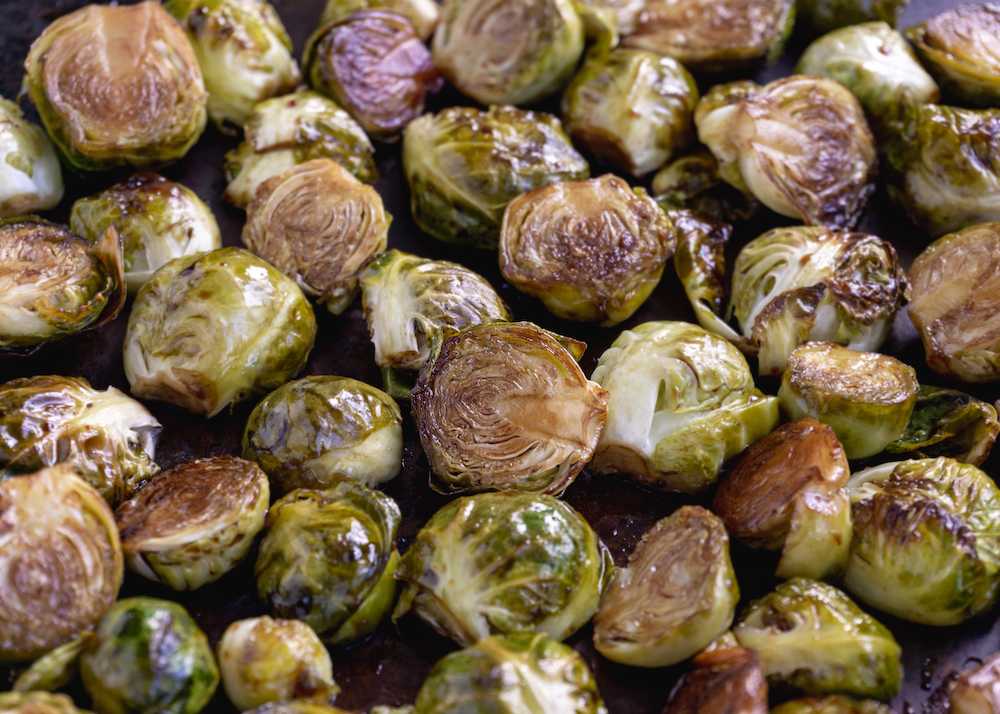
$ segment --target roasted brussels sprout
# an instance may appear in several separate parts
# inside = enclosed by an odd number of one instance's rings
[[[338,163],[329,159],[316,159],[298,165],[261,183],[247,209],[247,220],[242,233],[242,241],[249,249],[294,280],[306,294],[314,296],[334,314],[341,314],[359,293],[358,277],[369,260],[385,249],[391,217],[385,212],[380,195],[374,188],[360,182]]]
[[[588,40],[590,34],[587,25],[587,18],[590,13],[596,13],[603,16],[609,13],[612,19],[610,24],[615,28],[616,34],[625,35],[631,34],[634,30],[639,16],[645,6],[646,0],[578,0],[575,5],[585,22],[585,28],[588,32]]]
[[[97,491],[75,476],[68,465],[61,464],[29,474],[0,480],[0,531],[5,535],[0,541],[0,569],[5,575],[0,581],[0,664],[31,661],[93,627],[116,599],[123,575],[123,556],[117,529],[110,509]]]
[[[396,13],[382,10],[364,10],[343,17],[319,28],[308,41],[303,57],[303,71],[312,89],[330,97],[350,113],[369,136],[382,141],[395,141],[409,122],[422,114],[426,95],[437,91],[442,83],[429,52],[405,17]]]
[[[921,385],[914,410],[903,434],[886,447],[886,452],[896,455],[911,455],[910,458],[922,458],[949,457],[978,467],[987,458],[1000,431],[996,407],[957,390]]]
[[[836,694],[823,697],[809,697],[792,700],[783,703],[771,710],[772,714],[894,714],[892,709],[878,701],[867,699],[856,699],[841,695]]]
[[[340,691],[333,678],[331,658],[323,643],[309,625],[302,621],[291,619],[273,620],[268,616],[236,621],[229,625],[218,644],[217,651],[222,683],[229,700],[241,711],[253,709],[266,703],[299,698],[328,702]]]
[[[863,459],[878,454],[904,432],[916,403],[919,387],[914,370],[898,360],[887,355],[850,350],[828,342],[810,342],[794,350],[789,357],[778,394],[784,410],[792,420],[811,417],[832,427],[848,459]]]
[[[65,228],[34,217],[0,220],[0,262],[4,267],[0,285],[0,353],[29,353],[51,340],[98,327],[116,317],[126,299],[126,290],[121,241],[116,229],[111,226],[93,246]]]
[[[437,114],[420,117],[408,126],[403,139],[403,167],[411,192],[413,216],[421,230],[445,242],[468,244],[483,248],[496,249],[503,213],[509,202],[526,191],[557,181],[583,180],[589,176],[589,165],[574,148],[563,131],[560,121],[553,115],[505,106],[484,111],[468,107],[451,107]]]
[[[486,637],[460,651],[449,654],[435,664],[417,695],[414,712],[420,714],[441,714],[460,711],[491,712],[497,714],[606,714],[607,710],[585,660],[573,649],[544,634],[525,632]]]
[[[226,154],[225,172],[228,183],[223,199],[243,209],[253,198],[258,186],[264,181],[309,160],[323,158],[334,159],[361,181],[371,183],[376,179],[377,173],[373,158],[374,148],[361,126],[333,101],[318,93],[304,89],[294,93],[264,101],[255,106],[244,126],[245,139],[237,149]]]
[[[715,482],[723,462],[773,430],[779,422],[778,400],[757,390],[743,354],[725,340],[698,327],[680,322],[649,322],[623,332],[599,360],[592,379],[609,391],[607,424],[599,442],[591,468],[597,474],[618,473],[660,490],[697,494]]]
[[[1000,591],[1000,544],[996,536],[1000,515],[1000,490],[988,476],[974,466],[943,458],[883,464],[854,474],[849,482],[855,531],[844,581],[845,589],[870,605],[901,618],[929,625],[952,625],[982,613],[993,606]]]
[[[549,495],[506,491],[456,498],[438,511],[420,531],[399,565],[394,577],[406,583],[393,615],[394,621],[411,610],[442,634],[466,647],[493,634],[524,632],[544,633],[557,640],[563,640],[592,618],[615,570],[610,553],[585,520],[572,507]]]
[[[990,223],[971,227],[940,238],[925,249],[912,263],[910,279],[911,287],[909,315],[923,341],[927,364],[939,375],[967,382],[988,382],[1000,380],[1000,247],[1000,223]]]
[[[878,155],[860,103],[845,86],[828,78],[793,75],[760,87],[746,81],[716,86],[700,100],[694,115],[700,141],[708,146],[719,162],[721,178],[783,216],[801,219],[804,223],[842,230],[855,226],[873,189]]]
[[[600,386],[587,379],[569,351],[551,334],[529,323],[496,323],[469,327],[438,342],[421,372],[411,397],[414,418],[431,470],[431,487],[442,493],[461,493],[497,489],[506,489],[557,494],[569,486],[591,458],[606,420],[608,395]]]
[[[70,465],[72,471],[97,490],[113,508],[129,497],[160,470],[154,458],[161,425],[140,403],[111,386],[105,391],[94,390],[84,378],[56,376],[37,376],[15,379],[0,386],[0,430],[5,436],[0,442],[0,478],[29,473],[64,462]]]
[[[174,258],[188,256],[223,247],[220,230],[210,208],[191,190],[152,172],[140,172],[97,194],[76,201],[71,210],[69,224],[73,232],[95,244],[114,226],[121,236],[126,280],[129,292],[134,295],[156,270]]]
[[[46,131],[67,163],[79,172],[130,166],[140,168],[165,165],[184,156],[205,128],[207,94],[196,55],[179,24],[154,0],[148,0],[135,5],[109,5],[91,4],[56,19],[33,43],[25,63],[24,90],[37,108]]]
[[[52,143],[42,129],[24,118],[22,110],[16,103],[0,97],[0,218],[22,216],[33,212],[55,208],[63,196],[64,188],[59,162]]]
[[[398,505],[388,496],[347,480],[327,490],[296,489],[271,506],[266,523],[267,530],[255,566],[258,595],[273,616],[305,621],[327,645],[349,644],[370,634],[394,605],[396,588],[392,576],[397,560],[394,542],[401,515]]]
[[[684,506],[656,524],[644,535],[629,559],[628,567],[619,570],[594,618],[594,646],[601,654],[615,662],[646,667],[663,667],[678,663],[702,650],[732,625],[739,596],[739,590],[729,553],[729,539],[722,522],[709,511],[697,506]]]
[[[500,237],[499,263],[502,274],[518,290],[541,300],[552,313],[561,318],[582,321],[601,321],[603,326],[612,326],[630,317],[654,290],[675,247],[676,239],[670,220],[642,188],[632,189],[622,178],[607,174],[599,178],[573,182],[557,182],[530,191],[512,200],[504,213]]]
[[[864,24],[856,24],[833,31],[814,41],[805,51],[796,65],[796,73],[826,77],[841,82],[854,94],[864,109],[870,127],[883,150],[890,139],[902,130],[904,113],[907,106],[938,102],[940,92],[935,82],[919,63],[901,34],[886,22],[869,22]],[[816,0],[816,4],[824,4],[830,0]]]
[[[380,367],[410,370],[420,369],[430,356],[431,346],[449,328],[459,329],[473,325],[510,320],[512,316],[504,302],[487,281],[476,273],[456,263],[440,260],[430,260],[391,249],[372,260],[360,276],[364,311],[375,350],[375,360]]]
[[[819,696],[836,693],[888,701],[898,693],[902,676],[900,660],[901,649],[888,629],[863,611],[842,592],[833,586],[804,578],[795,578],[781,584],[771,593],[751,603],[733,630],[741,646],[757,651],[763,660],[765,672],[770,688]]]
[[[9,692],[0,693],[0,711],[4,714],[90,714],[77,708],[70,697],[64,694],[53,694],[46,692],[33,691],[25,693]]]
[[[949,695],[950,711],[956,714],[991,714],[1000,709],[1000,655],[994,655],[979,666],[968,669],[962,672],[952,686]]]
[[[663,714],[767,714],[768,689],[760,656],[754,651],[740,647],[735,642],[729,646],[700,654],[693,659],[695,668],[682,676],[673,689]]]
[[[384,9],[399,13],[407,18],[413,26],[415,31],[422,42],[428,41],[432,36],[440,17],[440,5],[434,0],[327,0],[319,22],[321,26],[361,10],[374,9]]]
[[[316,322],[311,306],[295,283],[249,251],[230,247],[191,257],[175,259],[155,273],[137,296],[130,315],[124,344],[124,367],[133,394],[141,398],[163,400],[205,416],[213,416],[226,407],[253,394],[266,393],[286,382],[302,369],[315,340]]]
[[[897,17],[907,5],[910,0],[803,0],[796,3],[795,31],[797,36],[812,38],[852,26],[878,22],[892,29],[896,26]],[[927,74],[920,68],[920,74]]]
[[[750,546],[782,551],[776,574],[783,579],[800,576],[818,579],[841,575],[846,564],[852,534],[851,511],[846,485],[850,475],[847,460],[832,428],[810,417],[786,424],[746,449],[721,479],[713,501],[713,508],[731,535]]]
[[[256,464],[229,455],[189,462],[162,473],[116,510],[115,514],[128,567],[146,578],[166,584],[176,590],[193,590],[217,579],[233,568],[245,558],[264,524],[270,494],[267,477]]]
[[[356,712],[348,712],[332,705],[313,699],[306,699],[301,698],[279,701],[272,701],[258,707],[244,714],[356,714]],[[377,714],[378,707],[372,708],[371,714]],[[406,714],[412,714],[412,707],[407,713],[404,706],[402,711]],[[385,714],[394,714],[397,710],[390,710]]]
[[[760,203],[722,180],[717,160],[708,149],[700,146],[671,162],[658,171],[652,180],[651,189],[654,199],[673,218],[674,211],[687,209],[701,217],[723,222],[732,222],[749,219],[759,210]]]
[[[80,666],[84,686],[93,699],[96,714],[197,714],[210,700],[219,682],[219,671],[207,638],[186,610],[179,603],[147,597],[134,597],[118,601],[106,613],[81,656]]]
[[[276,495],[283,496],[298,488],[328,488],[343,480],[352,480],[374,489],[400,473],[402,462],[402,425],[400,408],[390,396],[378,389],[355,379],[330,376],[311,376],[283,385],[263,399],[252,411],[243,435],[242,449],[244,458],[256,461],[267,474]]]
[[[291,41],[277,13],[266,0],[168,0],[163,7],[176,17],[187,34],[198,60],[208,95],[207,114],[220,129],[227,130],[226,123],[242,126],[258,102],[293,91],[303,79],[292,53]]]
[[[699,95],[694,79],[682,65],[675,60],[651,51],[621,48],[590,56],[564,91],[561,112],[567,131],[577,145],[604,162],[636,177],[641,177],[659,168],[694,139],[693,114]]]
[[[646,0],[635,22],[634,30],[624,38],[624,45],[661,53],[680,61],[687,68],[695,72],[736,71],[747,72],[748,64],[770,64],[779,56],[792,29],[796,2],[791,0]]]
[[[55,692],[77,679],[79,675],[79,659],[82,652],[94,634],[89,628],[73,639],[48,651],[19,674],[13,684],[12,691],[20,693],[38,691]]]

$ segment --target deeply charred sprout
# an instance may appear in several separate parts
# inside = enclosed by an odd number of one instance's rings
[[[319,22],[320,26],[362,10],[373,9],[384,9],[399,13],[408,19],[422,42],[428,41],[433,34],[440,17],[440,7],[436,0],[327,0]]]
[[[669,700],[663,714],[767,714],[768,689],[760,656],[756,652],[734,645],[697,655],[693,661],[695,668],[681,677],[671,692]]]
[[[63,196],[64,188],[59,161],[52,143],[42,129],[24,118],[22,110],[16,103],[0,97],[0,218],[21,216],[38,211],[55,208]]]
[[[709,150],[700,146],[694,149],[663,167],[653,178],[651,186],[652,195],[659,205],[669,213],[678,210],[688,209],[699,216],[725,222],[732,222],[748,219],[755,215],[760,206],[759,202],[725,182],[720,175],[718,162]]]
[[[629,559],[628,567],[619,570],[594,618],[594,646],[601,654],[615,662],[646,667],[662,667],[675,664],[701,651],[732,624],[740,594],[729,553],[729,538],[721,521],[709,511],[697,506],[685,506],[658,523],[644,535]]]
[[[996,407],[957,390],[921,385],[914,410],[903,434],[885,448],[888,453],[918,458],[949,457],[978,467],[987,458],[1000,431]]]
[[[950,711],[956,714],[991,714],[1000,708],[1000,655],[994,655],[979,666],[964,670],[952,686],[949,695]]]
[[[836,694],[824,697],[809,697],[787,701],[772,709],[772,714],[893,714],[893,710],[886,705],[872,699],[859,699]]]
[[[438,631],[466,647],[489,635],[531,631],[563,640],[592,618],[615,570],[610,553],[582,516],[569,506],[549,495],[506,491],[458,498],[441,508],[420,531],[400,563],[395,577],[406,584],[392,618],[397,619],[411,610]]]

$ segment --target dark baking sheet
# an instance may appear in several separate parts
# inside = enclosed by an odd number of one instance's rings
[[[401,174],[398,146],[380,145],[376,156],[381,179],[376,185],[393,217],[388,245],[424,256],[458,261],[488,277],[519,317],[584,340],[590,345],[581,364],[588,375],[619,331],[656,318],[695,321],[677,279],[669,268],[655,293],[631,319],[613,329],[556,320],[536,301],[522,295],[503,282],[493,253],[447,246],[419,233],[409,215],[408,191]],[[375,704],[411,704],[431,665],[455,646],[409,615],[398,626],[385,623],[371,639],[344,650],[332,651],[335,677],[343,690],[336,703],[343,708],[365,710]],[[931,629],[875,614],[892,629],[904,649],[905,684],[893,707],[904,714],[939,709],[932,694],[957,671],[1000,650],[996,612],[958,627]],[[622,565],[642,532],[689,499],[645,491],[620,478],[592,478],[586,470],[563,497],[586,516]],[[48,346],[32,356],[0,361],[0,380],[32,374],[69,374],[85,376],[98,389],[112,385],[128,391],[120,356],[129,304],[121,315],[103,328]],[[147,405],[165,427],[156,458],[165,469],[197,457],[237,453],[243,426],[253,403],[245,403],[208,421],[160,403]],[[192,593],[175,593],[128,572],[122,595],[145,594],[180,600],[190,610],[215,644],[230,621],[264,613],[254,594],[252,559],[219,581]],[[589,661],[611,713],[659,713],[684,665],[652,671],[613,664],[594,653],[589,625],[567,641]],[[340,317],[318,309],[319,335],[305,374],[348,375],[379,386],[380,380],[359,300]],[[85,4],[84,0],[0,0],[0,95],[10,98],[18,93],[29,43],[54,19]],[[162,172],[195,190],[214,210],[227,245],[239,245],[244,213],[220,201],[225,185],[222,156],[239,141],[210,128],[186,158]],[[409,417],[405,418],[404,472],[384,488],[403,508],[399,547],[404,551],[423,522],[448,500],[427,488],[427,465]],[[881,188],[871,203],[859,228],[892,240],[906,267],[931,239],[912,224],[902,211],[890,204]],[[733,555],[745,601],[772,589],[775,558],[733,545]],[[922,382],[941,383],[925,366],[919,340],[905,313],[899,316],[885,350],[915,367]],[[321,11],[324,0],[272,0],[300,52]],[[109,186],[117,177],[99,176],[82,179],[67,174],[67,194],[59,208],[44,217],[64,223],[73,200]],[[958,2],[918,0],[903,15],[899,26],[906,27]],[[770,213],[736,229],[732,249],[783,221]],[[778,65],[757,76],[759,82],[789,74],[802,45],[794,43]],[[992,404],[1000,395],[998,385],[966,388]],[[233,711],[220,688],[208,711],[221,714]],[[430,103],[433,109],[463,100],[446,91]],[[991,457],[983,467],[994,478],[1000,471],[1000,456]],[[777,380],[759,380],[762,390],[775,394]],[[702,92],[714,81],[700,80]]]

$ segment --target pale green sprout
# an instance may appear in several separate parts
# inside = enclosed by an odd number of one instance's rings
[[[384,9],[399,13],[409,19],[421,41],[426,42],[432,37],[441,15],[440,5],[434,0],[327,0],[319,22],[320,27],[328,23],[358,11],[370,9]]]
[[[52,143],[42,129],[25,119],[21,108],[14,102],[0,98],[0,218],[22,216],[39,211],[55,208],[63,196],[64,188],[59,161]]]
[[[54,694],[39,691],[23,692],[6,692],[0,693],[0,711],[4,714],[90,714],[85,710],[78,709],[71,698],[65,694],[58,693]]]
[[[79,676],[79,657],[93,636],[92,630],[85,630],[80,635],[69,641],[50,650],[36,660],[26,669],[19,674],[12,687],[12,692],[54,692],[68,685]]]

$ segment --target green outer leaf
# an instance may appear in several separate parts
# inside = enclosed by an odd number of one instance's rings
[[[932,458],[944,456],[977,466],[987,458],[1000,430],[996,409],[991,405],[958,390],[921,385],[914,410],[905,430],[900,437],[886,447],[887,453],[908,455],[912,458]]]

